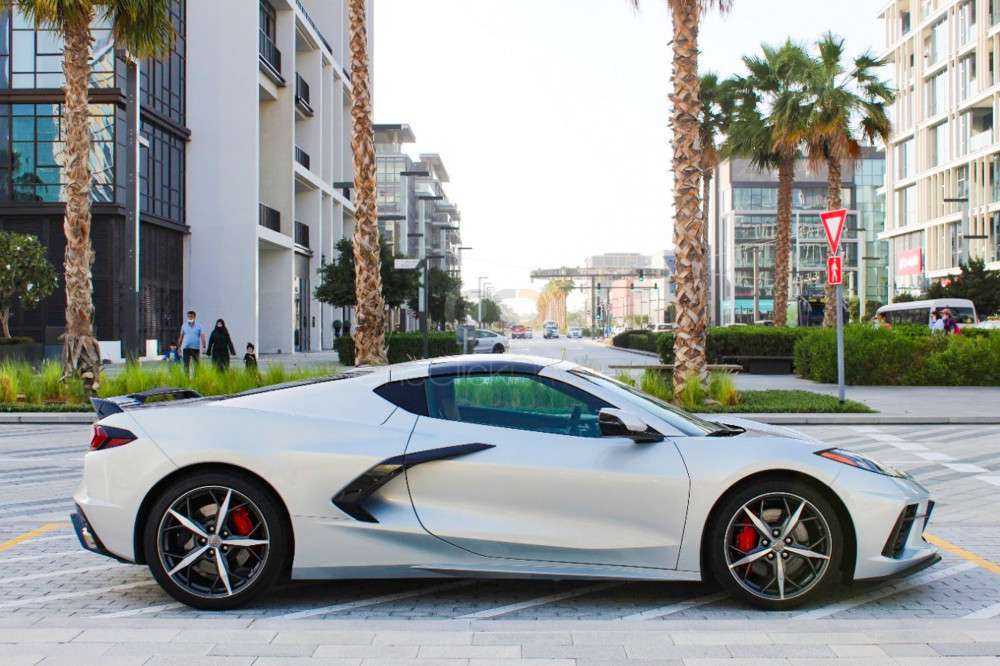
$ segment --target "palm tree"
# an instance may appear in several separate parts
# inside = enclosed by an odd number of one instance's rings
[[[699,141],[701,148],[703,246],[708,253],[709,243],[709,216],[708,203],[710,196],[713,173],[720,161],[719,138],[728,132],[735,105],[734,87],[731,80],[720,81],[716,73],[707,73],[701,76],[699,91],[701,110],[699,118]],[[706,265],[703,288],[705,296],[704,306],[707,310],[707,302],[710,291],[710,266]]]
[[[804,95],[809,108],[809,113],[802,136],[807,146],[810,163],[815,167],[825,165],[827,169],[827,207],[832,210],[841,208],[842,168],[860,156],[862,142],[887,141],[891,131],[891,123],[886,112],[886,106],[894,102],[895,92],[889,84],[878,77],[875,70],[884,64],[868,52],[856,58],[850,71],[844,67],[844,40],[828,32],[817,43],[818,56],[811,67]],[[825,290],[824,326],[834,326],[836,319],[836,288],[828,283]]]
[[[792,198],[796,163],[802,143],[802,130],[806,113],[800,93],[803,89],[811,61],[804,49],[789,40],[778,48],[762,45],[762,56],[743,57],[750,76],[738,79],[734,84],[740,90],[741,112],[731,126],[731,148],[737,153],[750,158],[754,167],[778,171],[778,186],[773,295],[773,319],[776,326],[786,326],[789,271],[792,247],[791,224]]]
[[[352,95],[353,102],[351,111],[353,126],[352,147],[354,156],[356,220],[353,243],[356,272],[357,323],[354,334],[357,365],[383,365],[387,363],[385,344],[385,305],[382,291],[379,231],[377,223],[376,198],[376,166],[372,117],[372,104],[370,83],[366,7],[367,0],[348,0]]]
[[[667,0],[672,19],[672,61],[671,124],[673,135],[674,219],[674,242],[676,258],[676,300],[677,326],[674,349],[675,360],[673,378],[676,395],[680,395],[688,376],[694,375],[704,382],[707,378],[706,355],[707,319],[705,284],[706,256],[700,198],[701,165],[699,139],[699,118],[700,114],[698,62],[698,31],[702,12],[712,8],[727,12],[733,0]],[[633,6],[638,7],[640,0],[631,0]]]
[[[0,10],[5,11],[13,5],[38,27],[53,30],[62,36],[64,44],[65,97],[62,110],[62,122],[65,134],[64,168],[66,196],[64,228],[66,243],[64,263],[66,303],[63,363],[65,376],[80,376],[89,390],[97,386],[101,366],[100,353],[93,329],[93,293],[91,268],[94,256],[90,238],[92,174],[89,165],[91,137],[88,124],[88,91],[92,39],[89,25],[95,17],[100,17],[111,26],[116,46],[125,49],[136,59],[156,57],[166,52],[173,40],[174,33],[169,11],[170,0],[0,0]]]

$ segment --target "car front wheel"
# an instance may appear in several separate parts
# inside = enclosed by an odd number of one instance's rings
[[[718,581],[733,594],[758,607],[773,610],[789,609],[825,596],[840,579],[844,545],[843,528],[832,505],[822,493],[808,483],[791,479],[770,481],[749,485],[730,494],[724,501],[709,532],[709,562]]]
[[[499,354],[504,353],[505,349],[503,345],[501,344],[496,344],[493,348],[493,353]]]
[[[146,560],[154,577],[173,598],[195,608],[209,610],[223,610],[241,606],[268,589],[284,571],[289,553],[289,527],[278,500],[270,490],[254,479],[235,472],[207,472],[180,479],[166,488],[152,507],[144,531],[144,545]]]

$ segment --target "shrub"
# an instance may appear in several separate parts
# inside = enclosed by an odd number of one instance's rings
[[[665,401],[670,402],[673,400],[673,387],[670,377],[666,374],[658,371],[646,369],[641,377],[640,386],[641,391]]]
[[[748,356],[793,357],[796,342],[811,329],[756,326],[733,326],[731,327],[714,327],[708,330],[706,352],[708,362],[714,364],[723,363],[727,357]],[[669,364],[674,362],[674,333],[662,333],[658,334],[657,349],[662,363]]]
[[[0,346],[28,344],[34,343],[34,338],[23,336],[13,336],[11,337],[0,337]]]
[[[389,363],[398,363],[422,358],[422,335],[418,332],[407,332],[405,333],[391,333],[386,336]],[[433,332],[428,335],[428,353],[431,358],[460,354],[460,347],[457,337],[453,332]],[[354,365],[356,360],[353,339],[348,336],[341,336],[337,341],[336,346],[341,363],[345,365]]]
[[[708,393],[711,397],[722,405],[729,406],[736,406],[740,401],[740,395],[736,388],[735,381],[732,375],[727,372],[714,372],[710,377]]]
[[[622,383],[634,388],[636,385],[636,381],[629,373],[624,371],[620,371],[615,377],[616,380]]]
[[[612,344],[616,347],[646,351],[655,353],[658,352],[657,341],[657,334],[652,331],[638,329],[634,330],[627,330],[617,335],[612,338]]]
[[[691,374],[686,378],[679,397],[680,404],[685,410],[692,411],[697,411],[704,402],[707,395],[704,387],[699,377],[695,374]]]
[[[863,325],[845,326],[845,382],[854,385],[931,385],[952,386],[963,385],[1000,386],[1000,335],[977,333],[947,336],[932,333],[924,326],[899,327],[889,330]],[[834,329],[813,329],[798,341],[795,350],[795,372],[799,376],[821,382],[832,383],[837,381],[836,333]]]

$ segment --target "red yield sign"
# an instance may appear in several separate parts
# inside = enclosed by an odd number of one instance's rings
[[[847,213],[847,209],[841,209],[823,212],[820,215],[830,250],[830,255],[837,255],[846,219]]]
[[[838,285],[843,284],[842,258],[841,254],[827,257],[827,283],[833,285]]]

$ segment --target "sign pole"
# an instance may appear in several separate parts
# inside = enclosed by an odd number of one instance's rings
[[[836,288],[836,333],[837,355],[837,364],[839,401],[842,405],[845,401],[845,370],[843,316],[843,284],[838,284]]]

